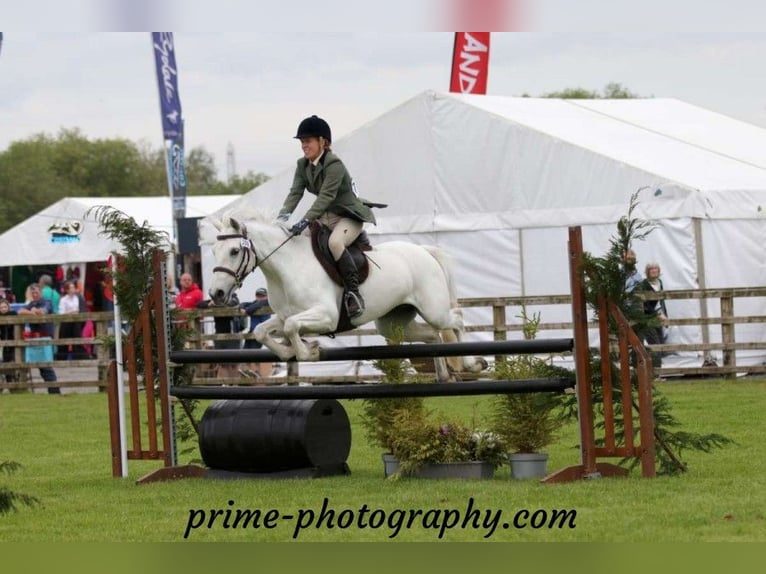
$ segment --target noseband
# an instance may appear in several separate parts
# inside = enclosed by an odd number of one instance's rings
[[[234,278],[237,288],[240,288],[244,279],[247,274],[258,266],[258,259],[252,241],[244,234],[225,234],[216,236],[216,240],[240,239],[240,245],[243,249],[242,251],[243,255],[238,265],[236,271],[226,267],[218,266],[214,267],[212,272],[223,272],[230,275]],[[252,257],[254,261],[252,269],[248,269]]]

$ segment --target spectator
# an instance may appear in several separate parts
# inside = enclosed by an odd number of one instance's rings
[[[48,274],[42,274],[38,281],[41,291],[42,298],[50,300],[53,309],[52,313],[58,313],[61,295],[53,286],[53,278]]]
[[[15,303],[15,295],[11,289],[4,286],[3,280],[0,280],[0,299],[5,299],[9,303]]]
[[[18,315],[39,315],[52,314],[53,312],[51,301],[42,297],[40,286],[36,284],[31,284],[28,289],[31,299],[25,306],[18,311]],[[28,332],[25,328],[25,335],[31,338],[48,337],[52,340],[54,331],[52,323],[30,323]],[[44,382],[55,382],[57,379],[55,371],[52,367],[39,367],[39,373]],[[60,387],[48,387],[48,394],[60,394]]]
[[[6,325],[0,325],[0,340],[15,340],[14,325],[8,324]],[[17,316],[17,312],[11,309],[9,301],[4,298],[0,298],[0,317]],[[9,363],[15,362],[14,352],[15,348],[10,346],[2,347],[2,362]],[[5,377],[6,382],[14,382],[14,374],[10,372],[6,372]]]
[[[646,327],[641,335],[646,344],[650,346],[664,343],[666,339],[665,333],[667,318],[667,310],[664,299],[658,300],[648,300],[644,302],[644,312],[647,317],[651,319],[656,318],[656,321],[652,321],[653,324]],[[661,277],[661,268],[658,262],[648,262],[645,268],[645,273],[646,277],[641,283],[639,288],[644,291],[651,293],[663,292],[664,288]],[[658,352],[651,352],[653,368],[662,368],[662,353]]]
[[[235,334],[240,333],[242,324],[239,317],[229,316],[214,316],[215,334]],[[221,377],[228,378],[237,376],[238,368],[238,364],[224,363],[219,366],[217,373],[217,377]],[[237,339],[238,340],[214,341],[214,347],[217,349],[241,349],[241,340]],[[215,307],[215,304],[210,300],[204,300],[197,303],[197,308],[204,309]],[[232,294],[226,305],[228,307],[239,307],[239,301],[236,294]]]
[[[203,292],[193,280],[191,274],[187,273],[181,274],[180,283],[180,291],[175,299],[176,308],[188,310],[195,309],[199,306],[198,305],[204,298]]]
[[[261,287],[255,290],[255,301],[248,303],[244,303],[240,305],[241,313],[249,317],[249,327],[248,332],[251,336],[257,326],[269,319],[271,315],[268,297],[268,293],[266,288]],[[248,369],[244,369],[244,374],[252,376],[254,374],[259,377],[267,377],[272,375],[273,365],[270,363],[252,363]],[[247,338],[244,344],[244,349],[260,349],[263,345],[254,338]]]
[[[74,281],[67,281],[64,283],[65,295],[60,299],[58,311],[59,314],[75,314],[82,313],[85,306],[84,298],[78,293]],[[60,323],[59,334],[60,339],[81,338],[82,326],[82,322],[64,322]],[[66,360],[70,360],[74,359],[75,353],[75,345],[68,343],[66,346]]]
[[[167,302],[168,310],[173,310],[176,306],[176,297],[178,296],[179,292],[175,285],[175,281],[171,275],[167,275],[166,280],[166,298]]]
[[[626,278],[625,281],[625,292],[628,294],[632,293],[638,285],[642,282],[643,278],[637,268],[637,258],[635,253],[632,249],[628,249],[624,256],[624,269]]]

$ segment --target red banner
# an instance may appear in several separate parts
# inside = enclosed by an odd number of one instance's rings
[[[477,94],[486,94],[488,73],[490,38],[490,32],[456,32],[453,51],[452,70],[450,86],[450,92]]]

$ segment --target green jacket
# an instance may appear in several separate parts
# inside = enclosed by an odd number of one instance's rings
[[[302,198],[305,190],[318,196],[305,215],[305,219],[312,221],[316,219],[326,211],[331,213],[365,222],[376,223],[375,218],[370,208],[363,199],[358,198],[353,189],[351,176],[341,160],[330,151],[326,151],[315,168],[305,157],[298,160],[292,185],[289,193],[279,213],[292,213]]]

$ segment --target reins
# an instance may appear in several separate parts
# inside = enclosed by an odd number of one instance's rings
[[[222,234],[216,236],[216,240],[240,239],[240,246],[244,248],[243,252],[243,256],[236,270],[221,266],[217,266],[213,268],[212,272],[223,272],[234,277],[237,287],[241,287],[245,276],[250,272],[270,258],[278,250],[294,237],[291,233],[285,240],[262,259],[259,261],[255,248],[251,240],[247,237],[246,233],[237,233],[235,234]],[[255,262],[252,269],[248,269],[251,257],[251,253]]]

